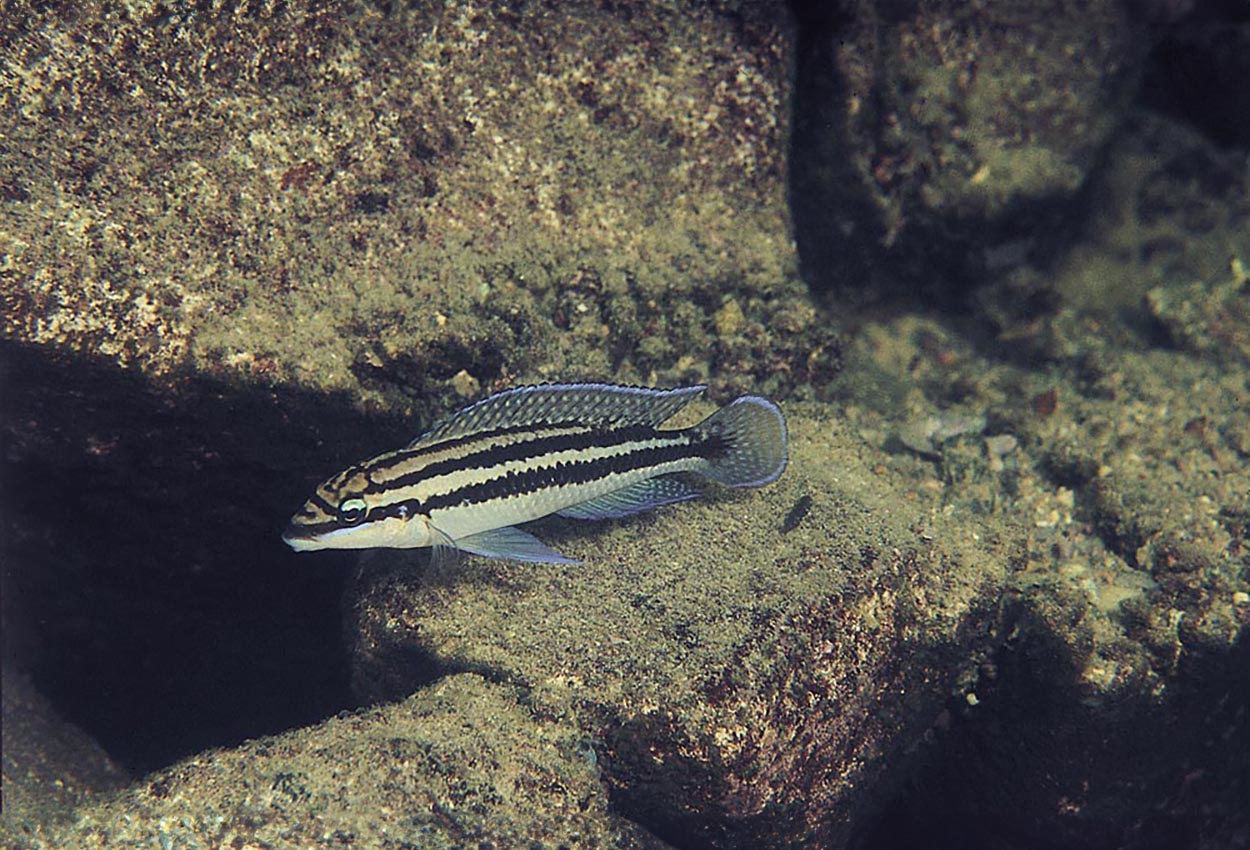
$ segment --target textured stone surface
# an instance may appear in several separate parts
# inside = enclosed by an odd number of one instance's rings
[[[849,834],[913,826],[910,847],[952,834],[984,845],[1169,847],[1245,845],[1250,419],[1246,380],[1247,192],[1243,150],[1217,150],[1167,121],[1122,110],[1147,41],[1123,15],[1184,16],[1186,4],[1081,2],[1049,6],[1003,1],[824,5],[826,28],[790,30],[770,5],[317,6],[258,2],[224,14],[140,3],[0,9],[0,104],[13,116],[0,147],[0,314],[4,343],[5,649],[21,654],[60,711],[136,759],[173,757],[326,716],[344,704],[335,591],[353,568],[347,557],[297,558],[276,537],[309,482],[363,455],[405,443],[439,411],[515,380],[586,375],[670,385],[708,378],[719,401],[738,389],[774,395],[794,414],[796,465],[775,488],[602,527],[548,524],[539,533],[585,560],[579,569],[474,562],[441,572],[375,558],[357,580],[350,625],[358,694],[406,698],[436,719],[418,729],[382,711],[183,762],[115,803],[90,808],[57,847],[114,836],[197,840],[331,841],[410,833],[427,842],[586,836],[608,844],[645,844],[640,828],[687,845],[842,844]],[[805,270],[815,284],[980,287],[941,317],[903,301],[858,316],[845,337],[798,280],[786,209],[786,174],[797,228],[821,249]],[[358,797],[301,746],[312,738],[338,765],[369,766]],[[1162,43],[1229,73],[1242,63],[1181,34]],[[902,437],[907,422],[978,423],[919,443]],[[556,776],[564,791],[497,787],[489,764],[516,779]],[[413,821],[358,813],[367,797],[411,806]],[[384,787],[373,774],[397,764],[423,778]],[[897,789],[913,789],[873,825],[873,812]],[[264,762],[267,745],[311,778]],[[1212,102],[1201,126],[1235,128]],[[400,728],[398,751],[376,744],[382,729]],[[411,413],[404,422],[359,415],[360,409]],[[795,399],[834,398],[837,407],[795,407]],[[531,747],[556,737],[553,761]]]
[[[916,807],[892,820],[976,836],[977,847],[1036,846],[1153,848],[1238,845],[1248,833],[1247,708],[1250,703],[1246,632],[1250,622],[1250,391],[1245,364],[1246,263],[1250,189],[1244,171],[1195,133],[1151,116],[1138,116],[1090,192],[1100,199],[1081,243],[1050,273],[1024,263],[1005,269],[981,295],[983,314],[1001,324],[996,354],[984,358],[966,336],[938,322],[907,318],[865,330],[845,353],[855,399],[842,413],[860,432],[882,434],[881,408],[984,415],[990,434],[1011,434],[1019,448],[998,458],[967,437],[944,445],[937,461],[894,456],[886,465],[919,476],[935,462],[933,487],[956,514],[1005,511],[1028,523],[1027,554],[1004,606],[1002,648],[976,685],[977,701],[952,711],[935,771],[917,780]],[[897,841],[924,841],[930,831],[917,826]]]
[[[1139,10],[1111,0],[1039,4],[1021,0],[983,2],[802,4],[793,153],[793,210],[805,277],[817,288],[893,288],[901,274],[908,285],[940,292],[963,288],[984,274],[985,252],[1023,240],[1042,257],[1063,232],[1063,216],[1077,206],[1079,189],[1100,163],[1100,153],[1131,104],[1148,44]]]
[[[74,808],[122,786],[129,777],[85,732],[62,720],[47,700],[37,693],[27,678],[6,662],[3,672],[3,693],[2,742],[4,807],[0,823],[0,847],[20,844],[24,836],[68,818]]]
[[[617,373],[650,382],[710,374],[743,386],[829,380],[837,359],[832,334],[817,324],[795,269],[784,198],[787,57],[784,27],[775,14],[652,3],[609,11],[592,4],[526,4],[516,10],[482,2],[342,6],[258,3],[230,15],[168,12],[160,5],[65,7],[1,21],[0,106],[19,119],[7,127],[1,195],[6,256],[0,286],[6,335],[105,355],[158,374],[179,368],[353,392],[372,403],[415,404],[414,398],[449,395],[457,375],[488,389],[522,376]],[[715,335],[710,318],[732,298],[745,317],[726,335]]]
[[[233,750],[209,751],[154,774],[112,801],[82,809],[73,825],[27,839],[30,847],[77,847],[158,846],[189,850],[234,846],[284,848],[350,844],[378,847],[538,846],[660,848],[664,846],[608,814],[592,750],[579,730],[558,722],[537,720],[517,702],[516,690],[468,675],[453,677],[399,704],[339,717],[277,737],[255,740]]]
[[[887,482],[864,465],[870,451],[831,422],[791,411],[792,461],[783,480],[765,490],[671,508],[650,516],[614,524],[558,524],[544,536],[583,565],[514,565],[477,559],[424,571],[412,555],[368,559],[353,607],[357,636],[355,682],[367,699],[404,694],[423,671],[471,670],[528,687],[533,705],[557,718],[575,718],[595,739],[618,809],[661,836],[686,845],[739,847],[839,846],[874,813],[883,793],[906,773],[906,751],[918,745],[990,649],[998,596],[1004,588],[1016,533],[989,522],[976,536],[910,507]],[[789,533],[780,529],[788,511],[805,495],[811,504]]]

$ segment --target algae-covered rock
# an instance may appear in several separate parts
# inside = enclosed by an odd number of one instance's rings
[[[1177,347],[1190,351],[1250,365],[1250,273],[1241,257],[1235,254],[1226,273],[1213,280],[1156,287],[1147,294],[1147,302],[1151,313],[1163,326],[1170,339]],[[1250,257],[1250,243],[1245,249]]]
[[[1236,613],[1197,621],[1162,593],[1135,594],[1111,617],[1078,586],[1064,580],[1042,583],[1017,598],[1006,614],[1015,625],[1014,637],[994,668],[995,677],[978,690],[979,704],[953,719],[951,757],[930,781],[945,789],[944,794],[923,793],[931,804],[917,820],[952,823],[952,810],[973,821],[983,846],[1045,846],[1038,837],[1068,848],[1161,848],[1235,845],[1247,826],[1245,803],[1250,777],[1244,755],[1250,748],[1244,717],[1250,694],[1244,633],[1250,605],[1242,601],[1239,627]],[[1219,607],[1234,608],[1230,593]]]
[[[3,701],[2,734],[4,807],[0,823],[0,847],[21,846],[25,836],[68,818],[73,808],[123,786],[128,777],[100,746],[80,729],[64,721],[44,697],[35,690],[28,678],[17,671],[10,660],[5,660],[2,688]]]
[[[1015,0],[984,2],[800,4],[806,38],[799,41],[794,140],[794,216],[805,276],[817,287],[893,286],[900,267],[911,287],[960,288],[983,271],[985,252],[1040,250],[1053,236],[1061,214],[1100,163],[1100,154],[1130,105],[1148,43],[1142,9],[1107,0],[1046,4]]]
[[[999,846],[1235,846],[1245,838],[1250,417],[1246,379],[1246,191],[1243,159],[1195,144],[1167,122],[1136,115],[1108,150],[1145,45],[1126,5],[1105,0],[1049,5],[1000,3],[795,4],[800,15],[829,14],[825,29],[792,29],[772,7],[743,4],[306,4],[58,6],[0,12],[0,103],[11,116],[0,152],[0,318],[5,398],[5,642],[36,659],[50,699],[133,759],[183,759],[106,804],[75,794],[73,766],[48,772],[51,804],[24,818],[36,846],[398,845],[839,846],[860,840],[891,793],[912,787],[903,820]],[[403,445],[441,409],[524,379],[589,377],[771,394],[793,413],[794,463],[776,486],[600,526],[550,522],[538,530],[582,566],[518,565],[473,559],[428,570],[412,555],[371,557],[354,581],[348,627],[357,695],[401,703],[225,750],[210,747],[326,716],[344,705],[334,612],[347,557],[300,558],[282,548],[277,531],[309,482],[371,450]],[[812,284],[901,281],[907,288],[987,273],[970,315],[935,318],[892,304],[842,340],[796,276],[786,178]],[[1051,257],[1072,228],[1053,226],[1079,197],[1095,199],[1077,249]],[[844,347],[851,353],[835,414],[789,402],[829,397]],[[890,451],[908,421],[976,426],[920,429],[919,451]],[[413,414],[402,424],[352,412],[360,407]],[[5,766],[6,817],[24,803]]]
[[[866,448],[827,421],[791,412],[792,460],[785,477],[767,489],[666,509],[648,517],[612,524],[550,524],[544,535],[581,565],[520,565],[474,559],[425,571],[413,555],[368,559],[352,604],[357,633],[355,682],[365,698],[385,698],[404,693],[431,672],[470,670],[524,686],[539,713],[579,724],[592,736],[617,808],[650,830],[686,846],[754,847],[839,846],[871,817],[886,790],[906,774],[907,752],[918,745],[989,649],[998,596],[1006,579],[1014,536],[1001,528],[974,536],[914,511],[886,480],[866,468]]]
[[[1009,618],[1018,617],[1017,642],[999,663],[1000,678],[987,690],[986,709],[997,722],[963,729],[978,742],[963,747],[951,770],[959,775],[969,810],[983,813],[990,832],[1012,840],[1045,832],[1073,848],[1186,846],[1191,840],[1245,827],[1244,800],[1250,777],[1243,755],[1250,746],[1243,717],[1250,700],[1246,638],[1250,617],[1250,575],[1246,570],[1250,469],[1238,444],[1250,391],[1245,372],[1176,352],[1115,353],[1101,350],[1086,362],[1087,391],[1067,394],[1064,421],[1036,426],[1048,474],[1071,488],[1073,512],[1059,523],[1077,534],[1053,536],[1059,579],[1028,585]],[[1081,544],[1082,526],[1099,542],[1094,548]],[[1003,758],[1005,753],[1038,755],[1015,762]],[[1184,403],[1175,400],[1176,387],[1186,387]]]
[[[784,200],[787,46],[776,16],[652,2],[609,11],[594,4],[524,4],[515,8],[471,0],[447,4],[256,4],[229,16],[142,3],[83,9],[47,8],[1,26],[0,96],[7,115],[3,184],[5,260],[0,286],[4,333],[22,340],[73,347],[161,374],[177,368],[354,392],[364,403],[424,406],[426,394],[445,395],[461,372],[489,390],[523,376],[620,373],[638,380],[679,380],[718,371],[718,380],[768,389],[831,373],[837,356],[831,332],[816,323],[797,277]],[[738,304],[744,319],[718,337],[712,319],[726,302]],[[784,340],[769,329],[776,319],[787,326]]]
[[[983,413],[988,432],[1011,434],[1018,447],[1007,457],[986,456],[965,436],[928,455],[882,457],[887,468],[914,476],[916,492],[930,492],[958,516],[1005,513],[1028,524],[1025,555],[1004,599],[1001,648],[981,671],[974,702],[953,708],[931,771],[919,773],[912,796],[886,822],[904,827],[879,847],[926,840],[934,829],[981,847],[1153,848],[1235,846],[1246,833],[1250,778],[1246,717],[1250,699],[1247,629],[1250,625],[1250,417],[1250,389],[1237,317],[1244,313],[1245,181],[1210,146],[1153,118],[1117,148],[1117,168],[1105,175],[1090,241],[1064,259],[1056,275],[1012,273],[1014,307],[1002,310],[1001,345],[989,358],[944,322],[903,317],[863,331],[847,346],[844,378],[858,403],[842,408],[851,428],[885,435],[884,423],[939,409],[948,417]]]
[[[110,801],[81,809],[73,825],[31,838],[28,845],[41,848],[165,847],[186,850],[235,846],[285,848],[351,844],[374,847],[599,846],[658,849],[663,845],[609,814],[593,751],[582,732],[564,722],[536,718],[518,702],[517,689],[465,675],[449,678],[401,703],[330,719],[318,725],[226,750],[208,751],[156,773]]]

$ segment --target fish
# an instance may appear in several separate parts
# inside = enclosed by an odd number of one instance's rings
[[[690,478],[702,478],[735,488],[760,487],[778,479],[788,462],[786,421],[776,404],[759,396],[742,395],[690,428],[659,428],[707,389],[704,385],[663,389],[596,383],[553,383],[517,387],[496,393],[449,416],[403,448],[356,463],[324,481],[289,522],[282,539],[297,552],[333,549],[447,548],[490,558],[543,563],[576,564],[517,525],[552,515],[587,520],[625,517],[703,495]]]

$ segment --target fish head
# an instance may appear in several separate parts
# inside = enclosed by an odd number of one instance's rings
[[[416,500],[396,501],[387,498],[387,494],[377,490],[363,472],[350,469],[323,482],[290,521],[282,538],[296,552],[332,549],[417,548],[431,546],[437,533]]]

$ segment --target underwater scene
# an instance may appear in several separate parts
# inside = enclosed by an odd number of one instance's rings
[[[0,558],[3,629],[2,848],[618,850],[1233,850],[1250,847],[1250,9],[1246,0],[818,0],[63,2],[0,1]]]

